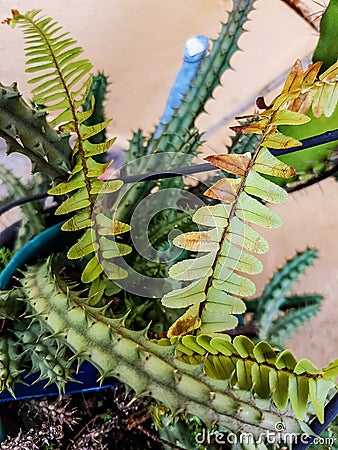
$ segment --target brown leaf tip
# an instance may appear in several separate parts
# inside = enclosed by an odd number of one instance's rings
[[[256,99],[256,106],[260,109],[269,109],[269,107],[270,106],[266,105],[265,100],[263,96],[261,96]]]
[[[20,15],[20,13],[17,9],[13,9],[11,10],[12,16],[11,18],[7,18],[2,21],[1,24],[11,25],[13,19],[15,19],[15,16]]]

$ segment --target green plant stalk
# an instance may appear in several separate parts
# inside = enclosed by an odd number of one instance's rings
[[[338,17],[338,0],[330,0],[330,1],[321,19],[320,26],[320,35],[318,43],[313,56],[313,62],[319,61],[323,61],[324,63],[321,69],[321,73],[327,69],[337,61],[338,57],[338,29],[337,25]]]
[[[289,411],[281,412],[271,406],[271,401],[254,399],[250,392],[228,389],[228,383],[224,380],[215,380],[205,375],[200,365],[192,367],[175,359],[175,346],[162,346],[150,341],[146,336],[146,330],[138,332],[126,329],[123,325],[123,319],[110,319],[104,315],[105,309],[91,308],[69,291],[65,294],[58,288],[46,264],[30,268],[23,280],[23,287],[27,294],[28,311],[41,321],[42,326],[50,328],[54,336],[67,344],[75,354],[74,358],[86,359],[95,365],[101,373],[101,379],[110,376],[114,376],[134,389],[137,396],[146,395],[151,396],[167,404],[174,414],[183,411],[199,416],[210,427],[214,422],[236,432],[244,427],[246,431],[257,436],[267,430],[275,431],[275,423],[282,421],[285,425],[288,432],[301,433],[305,426]]]
[[[69,144],[69,135],[58,132],[49,126],[46,120],[46,112],[41,111],[32,108],[25,103],[20,94],[15,83],[10,86],[5,86],[0,83],[0,128],[1,136],[6,140],[8,148],[8,153],[14,152],[19,152],[27,156],[31,159],[33,172],[41,171],[52,177],[52,179],[64,179],[67,175],[70,165],[69,156],[71,152]],[[15,140],[19,136],[22,146]]]
[[[39,207],[37,202],[30,205],[22,205],[21,207],[24,217],[19,233],[20,237],[20,243],[25,242],[44,229],[45,225],[44,220],[42,215],[38,213]],[[29,187],[24,185],[11,171],[0,165],[0,174],[2,182],[6,185],[8,191],[11,197],[15,199],[27,197],[29,194]]]
[[[108,82],[107,78],[104,74],[100,72],[92,77],[92,83],[87,97],[83,105],[83,111],[89,111],[92,107],[92,96],[95,100],[93,111],[90,117],[85,121],[84,120],[84,125],[89,126],[98,124],[104,122],[106,119],[104,111],[104,102],[106,97]],[[102,143],[106,141],[106,130],[104,129],[97,134],[89,138],[89,141],[94,144],[98,144]]]
[[[285,295],[291,291],[293,283],[295,283],[300,275],[305,272],[308,267],[312,265],[313,261],[317,256],[317,249],[308,249],[303,252],[297,253],[297,255],[286,263],[280,270],[275,273],[271,281],[266,286],[262,295],[258,300],[257,311],[254,317],[258,320],[260,333],[260,339],[267,339],[271,331],[270,328],[273,323],[273,320],[276,316],[285,300]]]
[[[18,380],[20,374],[24,371],[19,369],[19,365],[21,357],[22,357],[19,353],[17,346],[13,339],[7,335],[2,335],[0,341],[0,389],[1,391],[7,388],[11,393],[14,397],[13,386]]]
[[[277,344],[282,345],[297,329],[308,321],[318,313],[319,309],[319,304],[313,304],[311,305],[304,306],[300,309],[292,311],[274,321],[273,326],[269,334],[269,341]]]
[[[253,10],[254,0],[234,0],[233,4],[233,8],[228,17],[227,23],[222,25],[222,29],[218,38],[213,41],[213,46],[208,56],[203,59],[201,67],[196,76],[190,89],[159,139],[153,143],[154,147],[153,151],[158,152],[167,151],[168,148],[177,150],[183,137],[193,128],[196,119],[204,110],[204,104],[211,98],[216,87],[220,85],[221,76],[227,69],[231,68],[230,64],[230,60],[233,55],[238,49],[238,41],[244,31],[243,27],[247,20],[249,13]]]
[[[65,389],[65,382],[73,380],[72,374],[73,370],[68,360],[65,355],[66,347],[60,347],[56,339],[50,337],[48,331],[42,331],[40,324],[33,319],[33,323],[29,320],[16,321],[14,333],[23,349],[23,356],[29,357],[32,364],[30,374],[39,373],[38,381],[47,379],[45,387],[56,382],[60,394],[64,393]]]
[[[190,89],[184,98],[180,106],[175,112],[171,120],[164,128],[163,132],[159,138],[154,141],[151,137],[147,144],[147,147],[152,146],[152,153],[161,152],[178,152],[191,153],[197,149],[195,145],[190,146],[185,144],[190,141],[195,122],[197,118],[204,110],[204,105],[212,96],[215,88],[220,85],[220,80],[223,73],[230,68],[230,60],[233,55],[238,49],[238,40],[243,33],[243,26],[247,19],[249,14],[253,9],[254,0],[234,0],[233,8],[229,15],[227,23],[222,25],[222,29],[218,38],[213,41],[213,46],[208,56],[204,57],[203,61]],[[155,183],[147,182],[139,185],[129,191],[126,197],[119,206],[118,219],[126,222],[130,216],[131,205],[134,205],[148,193],[153,187]],[[138,135],[134,135],[131,145],[135,143],[139,143]]]

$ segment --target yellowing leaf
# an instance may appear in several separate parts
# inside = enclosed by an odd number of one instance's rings
[[[328,82],[332,81],[338,77],[338,61],[337,61],[323,73],[319,76],[319,80]]]
[[[268,228],[276,228],[282,225],[282,220],[278,214],[272,210],[261,204],[260,202],[246,194],[244,191],[240,195],[235,214],[239,218],[252,223]]]
[[[302,85],[302,89],[310,88],[314,83],[317,77],[319,71],[323,63],[322,61],[318,61],[313,64],[304,72]]]
[[[267,117],[266,117],[256,121],[249,122],[247,125],[234,126],[230,127],[231,129],[237,133],[242,134],[262,134],[265,128],[269,125],[270,121],[271,120]],[[269,109],[267,112],[270,115]]]
[[[312,104],[312,110],[315,117],[318,118],[324,113],[326,117],[330,117],[333,113],[337,107],[338,95],[338,79],[336,82],[329,84],[322,83],[322,84],[317,86],[317,88],[314,92]]]
[[[254,294],[256,290],[255,284],[247,278],[239,275],[233,272],[227,268],[223,267],[217,274],[217,276],[215,272],[215,278],[212,284],[213,287],[218,290],[223,290],[232,294],[237,295],[241,297],[246,297],[250,296]]]
[[[303,114],[301,114],[297,112],[286,110],[278,110],[273,116],[271,123],[271,124],[275,126],[284,125],[298,125],[306,123],[310,121],[311,119],[307,116]]]
[[[324,101],[323,97],[324,97],[325,84],[322,84],[317,86],[316,90],[314,90],[314,93],[312,103],[312,111],[315,118],[319,118],[323,113],[324,105]]]
[[[282,93],[286,93],[295,91],[301,88],[303,80],[303,70],[301,60],[297,59],[290,71],[290,72],[287,78],[283,87]]]
[[[192,217],[192,219],[195,223],[206,226],[220,228],[224,228],[228,223],[228,219],[230,212],[231,206],[222,204],[218,204],[213,206],[205,206],[200,208],[196,211]]]
[[[184,233],[176,237],[173,241],[174,245],[191,251],[204,252],[216,252],[219,247],[219,242],[221,235],[220,231],[218,229],[214,229],[209,231],[194,232],[190,232]]]
[[[292,138],[293,137],[286,136],[275,129],[272,129],[266,136],[264,140],[261,145],[266,148],[281,149],[297,147],[302,145],[301,142],[296,139]]]
[[[227,238],[228,241],[254,253],[261,254],[267,253],[269,249],[269,245],[267,241],[258,232],[238,218],[239,217],[234,217],[231,222]]]
[[[257,171],[251,170],[246,180],[244,191],[250,194],[260,198],[268,202],[273,203],[284,203],[288,199],[288,195],[286,191],[278,185],[263,177],[256,172]]]
[[[212,273],[212,265],[214,261],[215,257],[215,253],[211,253],[204,256],[193,259],[189,259],[181,261],[172,266],[169,271],[169,274],[171,278],[178,280],[186,281],[200,279],[200,278],[209,277]]]
[[[100,213],[95,216],[95,225],[96,225],[98,229],[98,233],[103,236],[116,235],[124,233],[130,231],[130,227],[129,225],[119,221],[108,218],[107,216],[102,213]]]
[[[220,200],[224,202],[230,203],[234,203],[236,199],[238,191],[240,187],[241,183],[241,179],[231,179],[223,178],[219,180],[206,191],[203,194],[211,198]]]
[[[203,310],[201,315],[202,323],[200,329],[200,333],[213,333],[220,332],[233,329],[238,325],[238,319],[233,315],[223,314],[219,312],[215,313],[209,310],[209,304],[207,304]]]
[[[224,267],[245,273],[250,274],[257,274],[262,272],[263,266],[261,262],[254,256],[244,251],[243,249],[231,244],[229,241],[225,240],[223,244],[218,262],[219,268]]]
[[[228,154],[218,155],[212,155],[205,158],[209,163],[229,173],[243,177],[246,172],[251,160],[251,156],[250,153],[247,153],[243,155]]]
[[[291,167],[274,157],[267,149],[263,149],[258,155],[252,168],[254,170],[258,172],[277,177],[285,178],[289,178],[296,175],[296,171]]]
[[[167,307],[174,308],[179,308],[186,307],[192,305],[198,304],[204,301],[206,297],[205,290],[208,279],[204,277],[204,279],[196,281],[183,288],[174,290],[164,295],[162,299],[162,304]]]
[[[183,336],[192,331],[198,328],[201,324],[201,320],[199,316],[199,304],[192,306],[180,317],[171,325],[166,335],[170,338],[174,337]]]

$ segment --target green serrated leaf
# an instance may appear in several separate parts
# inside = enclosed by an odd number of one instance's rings
[[[252,341],[248,338],[245,336],[236,336],[233,340],[233,344],[235,348],[238,352],[241,357],[244,358],[253,357],[254,355],[254,345]]]
[[[287,200],[288,196],[287,192],[277,184],[273,183],[260,175],[256,171],[252,170],[249,174],[246,180],[245,186],[245,190],[248,194],[253,195],[271,203],[283,203]]]
[[[218,261],[220,269],[224,267],[252,275],[255,274],[261,273],[263,269],[263,265],[256,257],[246,252],[241,248],[232,245],[229,241],[225,240],[222,246],[220,256]]]
[[[248,391],[250,391],[252,384],[252,377],[251,373],[252,367],[254,363],[251,361],[247,360],[245,361],[241,359],[238,359],[236,365],[237,381],[239,388]]]
[[[309,391],[310,397],[312,404],[312,406],[320,422],[320,423],[324,423],[324,409],[329,390],[335,386],[335,384],[333,381],[326,379],[317,379],[309,378]]]
[[[241,297],[246,297],[250,296],[254,294],[256,290],[255,284],[247,278],[237,274],[225,267],[221,267],[219,271],[219,265],[216,269],[214,276],[213,287],[219,290],[223,290]]]
[[[272,397],[273,401],[277,407],[281,410],[285,410],[286,406],[287,406],[289,394],[288,395],[289,389],[289,374],[283,371],[271,370],[269,374],[270,388],[272,393]]]
[[[80,210],[85,208],[89,206],[90,205],[90,201],[88,198],[88,194],[85,188],[79,190],[74,194],[67,199],[56,209],[55,214],[56,215],[60,215],[67,214],[71,212]]]
[[[131,253],[132,249],[129,245],[128,245],[111,240],[104,236],[100,238],[99,243],[99,248],[101,252],[104,259],[109,259],[127,255],[127,254]]]
[[[82,236],[77,243],[72,246],[69,250],[66,256],[70,259],[78,259],[83,257],[94,252],[94,245],[92,237],[92,232],[89,228]]]
[[[219,228],[224,228],[228,223],[228,219],[230,212],[230,206],[223,204],[220,204],[212,206],[205,206],[198,209],[194,214],[192,218],[195,223],[202,225]]]
[[[177,263],[169,269],[169,274],[172,279],[187,281],[194,280],[206,277],[209,277],[212,273],[211,267],[216,256],[212,253],[207,255],[193,259],[185,260]]]
[[[65,231],[75,231],[80,230],[85,228],[89,228],[92,224],[92,220],[90,216],[90,212],[88,208],[79,212],[74,216],[62,225],[62,230]]]
[[[236,216],[251,223],[259,225],[268,228],[276,228],[282,226],[282,220],[278,214],[272,210],[261,204],[260,202],[246,194],[244,191],[240,195],[238,204],[236,208]]]
[[[308,399],[309,393],[309,381],[307,377],[298,377],[294,375],[289,375],[289,398],[294,412],[296,416],[299,420],[304,420],[307,410]]]
[[[269,249],[269,245],[265,238],[258,233],[258,232],[238,218],[239,217],[234,217],[231,222],[228,234],[227,239],[230,243],[235,244],[245,249],[254,253],[261,254],[267,253]]]
[[[91,137],[97,134],[103,130],[110,124],[112,120],[110,119],[98,124],[90,126],[87,126],[82,123],[80,126],[80,135],[82,140],[85,141],[89,139]],[[92,156],[89,153],[88,156]]]
[[[205,300],[206,296],[205,291],[206,284],[207,282],[207,278],[194,282],[185,287],[180,289],[176,289],[163,296],[162,300],[162,304],[167,307],[172,308],[180,308],[189,306],[200,303]]]
[[[314,366],[312,362],[307,359],[301,359],[301,360],[297,362],[297,364],[294,369],[294,373],[297,374],[301,374],[305,373],[310,374],[322,374],[322,371],[318,369]]]
[[[255,391],[261,398],[269,398],[271,393],[270,388],[269,378],[270,368],[263,365],[256,364],[254,363],[251,370],[252,380]]]
[[[97,155],[104,153],[113,145],[117,138],[113,138],[103,143],[95,144],[91,143],[88,139],[83,142],[83,146],[85,157],[89,157]],[[98,134],[98,132],[102,131],[105,127],[103,127],[96,133],[94,135]]]
[[[100,264],[96,256],[93,256],[87,264],[81,276],[81,281],[84,283],[88,283],[92,282],[97,278],[98,278],[103,271],[103,269]]]

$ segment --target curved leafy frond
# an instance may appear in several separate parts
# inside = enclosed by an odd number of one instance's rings
[[[281,125],[299,125],[307,122],[311,119],[304,115],[311,106],[315,114],[333,112],[338,99],[329,98],[330,109],[327,109],[326,97],[321,94],[328,87],[338,93],[337,85],[338,69],[337,63],[317,78],[320,64],[314,64],[304,72],[298,60],[291,70],[281,93],[266,110],[251,117],[249,123],[232,128],[242,134],[253,134],[261,136],[258,146],[253,154],[235,155],[231,154],[210,156],[206,158],[211,164],[236,177],[220,179],[204,193],[208,196],[222,202],[214,206],[206,206],[198,209],[192,219],[201,226],[214,227],[210,230],[186,233],[175,238],[174,244],[190,251],[208,253],[193,260],[184,260],[173,266],[169,273],[173,279],[193,282],[183,288],[170,292],[163,297],[162,302],[165,306],[174,308],[189,307],[188,311],[172,325],[168,332],[169,337],[184,335],[194,329],[201,333],[219,332],[236,327],[238,321],[235,315],[243,313],[246,309],[241,297],[249,297],[255,293],[255,286],[252,281],[238,272],[246,274],[257,274],[263,269],[256,257],[247,252],[262,254],[268,250],[268,243],[250,224],[271,228],[279,227],[282,219],[263,202],[280,203],[287,201],[287,194],[281,187],[263,176],[290,178],[295,174],[295,170],[280,161],[269,152],[269,148],[280,149],[298,146],[300,142],[279,132],[277,128]],[[293,111],[300,101],[302,112]]]
[[[39,10],[32,10],[23,15],[15,12],[12,21],[14,27],[17,23],[23,31],[27,45],[26,50],[28,73],[40,74],[29,81],[36,86],[33,90],[33,102],[44,105],[49,111],[57,113],[51,124],[59,127],[62,131],[74,134],[76,139],[72,153],[72,162],[71,173],[67,181],[58,184],[48,191],[50,195],[68,197],[56,210],[56,215],[73,215],[61,228],[65,231],[73,231],[84,230],[82,237],[69,251],[68,255],[70,259],[86,258],[86,265],[82,274],[82,282],[89,283],[103,277],[103,259],[110,265],[109,275],[115,279],[127,276],[125,271],[120,270],[110,261],[110,257],[103,258],[103,253],[110,242],[109,237],[129,230],[129,226],[119,223],[96,211],[95,206],[97,194],[108,194],[116,191],[122,186],[122,182],[118,180],[106,183],[98,178],[107,168],[108,164],[101,164],[95,161],[95,156],[104,154],[114,142],[115,138],[102,143],[91,142],[91,138],[102,132],[109,124],[110,120],[92,125],[88,124],[88,119],[92,116],[94,109],[94,96],[90,100],[90,106],[88,110],[88,96],[91,86],[92,78],[89,72],[93,65],[86,59],[78,59],[83,51],[68,34],[63,32],[56,22],[41,15]],[[121,256],[132,250],[128,247],[116,244],[115,256]],[[86,100],[87,110],[83,111],[82,105]]]
[[[60,125],[60,123],[80,121],[83,116],[78,110],[85,100],[91,83],[91,77],[89,73],[93,66],[88,59],[78,59],[83,52],[83,48],[79,47],[74,39],[69,37],[69,33],[63,31],[56,21],[42,15],[40,10],[32,10],[23,15],[17,12],[13,13],[12,26],[19,25],[23,32],[26,40],[27,72],[35,75],[28,81],[35,86],[32,91],[34,103],[44,106],[50,111],[59,111],[59,115],[51,122],[53,126]]]
[[[318,370],[308,359],[296,360],[290,350],[279,351],[272,348],[270,344],[265,341],[261,341],[255,345],[247,336],[238,336],[233,339],[226,335],[220,335],[216,337],[202,334],[198,336],[188,335],[181,338],[177,341],[176,352],[177,357],[184,362],[194,365],[203,363],[205,373],[212,378],[223,380],[230,380],[231,386],[236,386],[240,389],[254,391],[260,398],[271,398],[279,410],[285,410],[289,400],[297,418],[303,420],[307,412],[308,402],[310,398],[316,414],[322,423],[324,419],[324,406],[329,390],[335,387],[335,376],[338,368]],[[162,346],[171,343],[168,339],[161,341]],[[171,342],[178,340],[174,338]]]

